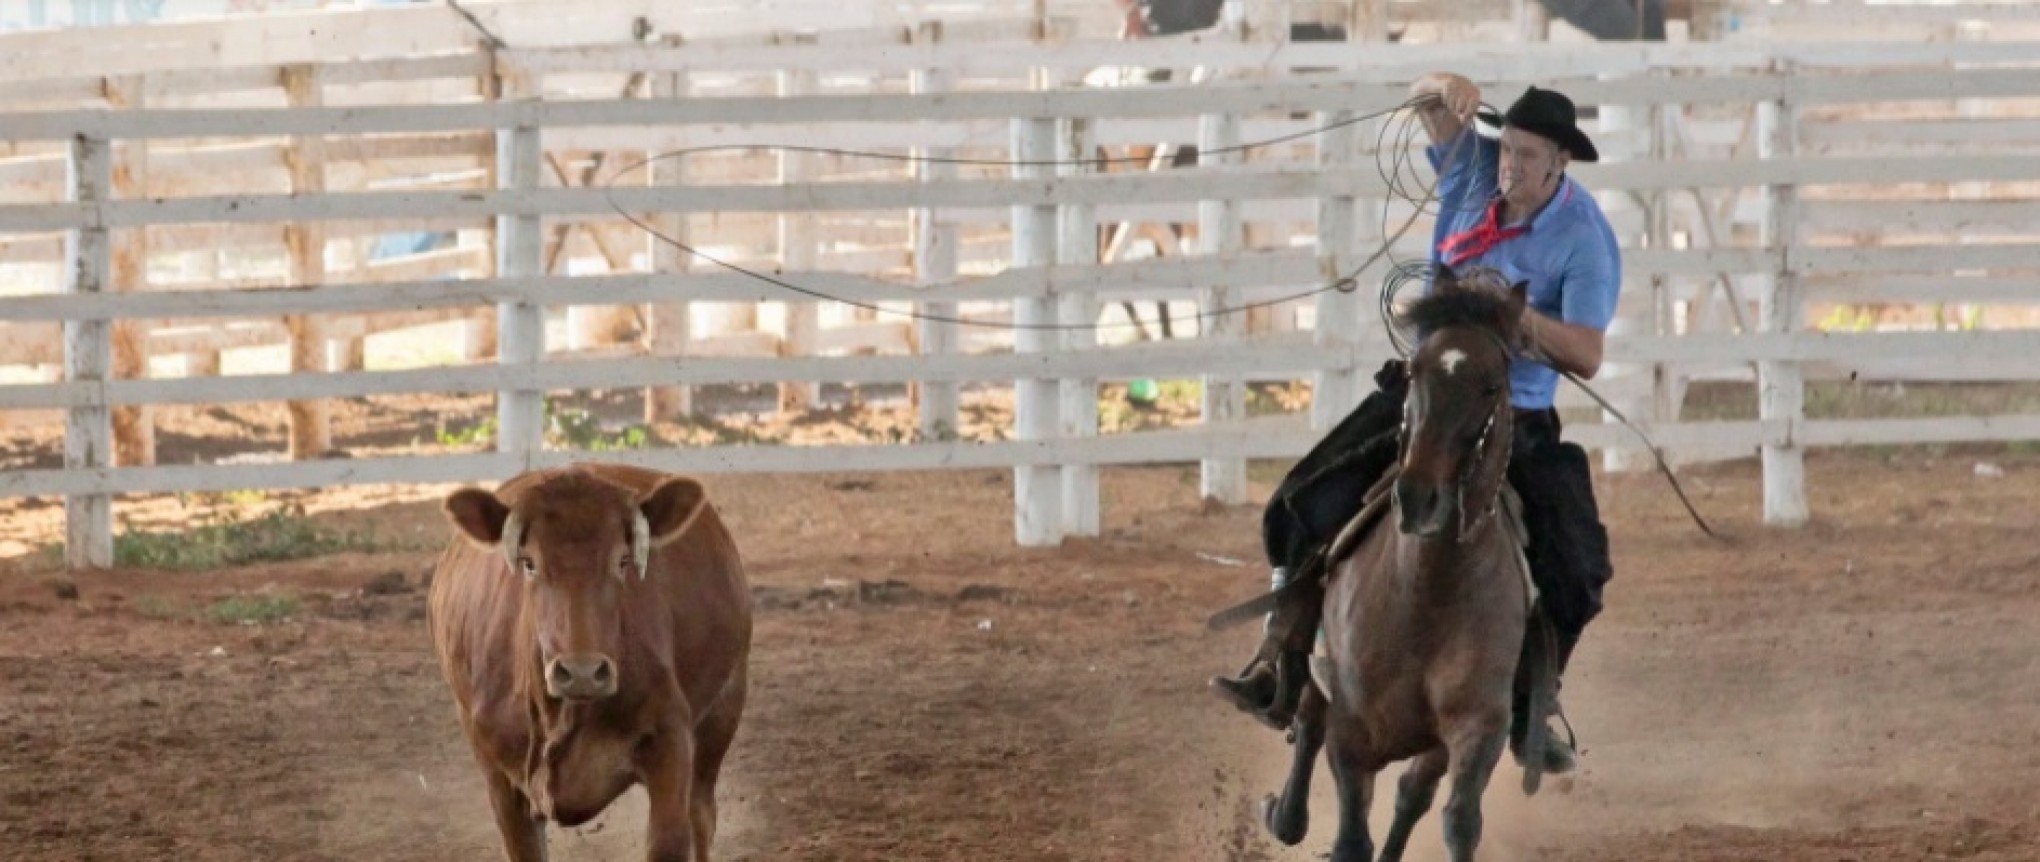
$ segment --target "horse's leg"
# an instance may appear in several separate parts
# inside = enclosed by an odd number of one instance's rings
[[[1264,825],[1276,839],[1286,845],[1293,846],[1301,842],[1308,832],[1308,796],[1317,756],[1324,746],[1326,702],[1315,686],[1310,684],[1305,690],[1294,721],[1295,737],[1291,770],[1280,797],[1269,797],[1264,808]]]
[[[1448,748],[1439,746],[1416,757],[1398,781],[1398,793],[1392,824],[1381,849],[1380,862],[1397,862],[1401,859],[1414,826],[1432,805],[1436,790],[1449,764]]]
[[[1331,735],[1329,762],[1335,781],[1339,803],[1339,829],[1329,862],[1373,862],[1374,845],[1369,831],[1368,817],[1377,769],[1362,757],[1355,740],[1334,731]]]
[[[1449,773],[1451,781],[1450,795],[1443,811],[1445,840],[1452,862],[1472,862],[1482,831],[1481,800],[1492,773],[1506,745],[1507,719],[1505,715],[1496,715],[1491,720],[1460,723],[1446,741],[1450,756]]]

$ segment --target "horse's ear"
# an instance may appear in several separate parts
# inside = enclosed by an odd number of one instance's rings
[[[1450,267],[1442,263],[1433,262],[1432,283],[1433,292],[1445,292],[1459,289],[1461,285],[1460,279]]]
[[[1528,280],[1516,282],[1510,286],[1508,293],[1508,306],[1512,318],[1519,318],[1527,306]]]

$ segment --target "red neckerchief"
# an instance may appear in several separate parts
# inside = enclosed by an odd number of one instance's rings
[[[1448,266],[1456,266],[1481,255],[1503,241],[1525,234],[1530,231],[1530,222],[1504,229],[1499,226],[1499,216],[1502,200],[1498,197],[1489,207],[1484,218],[1471,229],[1449,235],[1438,246],[1438,254]],[[1570,188],[1568,184],[1560,189],[1564,196],[1551,203],[1562,203],[1565,197],[1569,197]]]
[[[1438,246],[1439,255],[1447,265],[1455,267],[1468,260],[1478,257],[1503,241],[1525,234],[1530,230],[1528,223],[1503,229],[1499,227],[1499,213],[1503,202],[1498,198],[1489,207],[1485,216],[1470,229],[1449,235]]]

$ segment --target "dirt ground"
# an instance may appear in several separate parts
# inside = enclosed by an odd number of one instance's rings
[[[1327,851],[1333,830],[1323,780],[1311,837],[1295,850],[1269,844],[1249,815],[1285,765],[1281,739],[1209,698],[1204,679],[1237,667],[1255,633],[1206,633],[1203,617],[1260,586],[1255,509],[1200,506],[1193,466],[1108,470],[1103,537],[1035,551],[1011,546],[1011,476],[993,471],[868,475],[710,477],[706,482],[746,553],[759,607],[752,702],[724,777],[721,859],[744,860],[1309,860]],[[1689,470],[1695,499],[1734,539],[1717,545],[1696,533],[1656,478],[1602,477],[1619,574],[1568,678],[1564,701],[1584,743],[1584,768],[1567,787],[1525,800],[1506,764],[1487,800],[1487,860],[2038,860],[2040,849],[2040,457],[2027,451],[1902,449],[1816,455],[1809,461],[1815,524],[1791,533],[1760,528],[1758,472],[1750,462]],[[128,570],[66,576],[34,554],[0,562],[0,856],[9,859],[487,859],[499,853],[484,794],[429,648],[419,587],[445,531],[434,506],[447,487],[337,489],[286,496],[335,529],[374,529],[386,549],[203,572]],[[642,797],[634,793],[589,827],[552,833],[555,859],[621,859],[641,853]],[[54,538],[60,505],[9,500],[3,533],[19,547]],[[255,625],[215,622],[199,611],[225,598],[294,597],[294,613]],[[191,499],[123,502],[135,522],[175,523]],[[1436,815],[1420,827],[1415,859],[1441,860]],[[1280,465],[1256,465],[1254,493],[1267,494]]]

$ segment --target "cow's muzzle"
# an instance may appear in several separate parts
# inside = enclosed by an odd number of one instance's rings
[[[546,689],[549,695],[556,698],[578,700],[591,700],[609,697],[616,692],[618,683],[614,662],[607,655],[595,654],[562,655],[548,663],[545,674]]]

